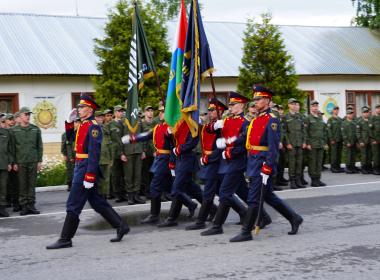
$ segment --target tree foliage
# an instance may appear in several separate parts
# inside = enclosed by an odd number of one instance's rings
[[[97,66],[102,75],[93,77],[96,92],[95,95],[97,102],[104,108],[124,103],[128,95],[128,79],[129,63],[130,45],[132,33],[132,24],[133,4],[133,0],[121,0],[117,3],[115,8],[109,11],[108,20],[104,30],[105,34],[104,38],[100,39],[95,39],[95,52],[99,59]],[[149,3],[145,5],[138,1],[140,13],[149,44],[152,50],[158,76],[161,81],[162,92],[165,96],[167,84],[170,58],[169,48],[167,42],[167,31],[164,17]],[[145,86],[139,91],[139,106],[143,108],[147,104],[157,107],[161,97],[158,90],[155,77],[145,80]]]
[[[298,82],[298,78],[295,73],[295,67],[291,56],[286,50],[279,28],[271,23],[272,18],[270,14],[262,14],[262,23],[255,23],[253,18],[248,20],[245,32],[243,51],[242,65],[239,69],[239,73],[238,88],[239,92],[251,98],[252,96],[252,86],[255,84],[261,84],[271,89],[275,92],[274,103],[286,105],[287,101],[290,97],[298,98],[302,102],[304,98],[305,94],[297,89]]]
[[[351,0],[356,7],[356,16],[354,20],[354,22],[359,26],[372,28],[370,29],[379,29],[380,27],[380,0]]]
[[[179,0],[150,0],[150,1],[154,7],[155,6],[157,10],[165,16],[167,20],[170,20],[174,18],[178,15],[181,1]],[[185,3],[186,7],[190,7],[191,0],[185,0]]]

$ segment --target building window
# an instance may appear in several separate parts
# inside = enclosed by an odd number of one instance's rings
[[[351,106],[354,108],[356,116],[360,115],[361,109],[365,105],[370,107],[373,112],[374,110],[376,105],[380,103],[380,91],[346,91],[346,107]]]
[[[80,101],[80,97],[81,93],[84,93],[93,98],[94,98],[94,94],[96,93],[93,92],[74,92],[70,95],[72,95],[72,108],[75,108],[79,102]]]
[[[14,113],[19,110],[19,100],[18,93],[0,93],[0,112],[5,113]]]

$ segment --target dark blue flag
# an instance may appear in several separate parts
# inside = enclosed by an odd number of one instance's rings
[[[184,53],[183,72],[183,76],[180,95],[182,103],[182,111],[184,118],[190,129],[192,136],[195,137],[198,135],[200,97],[200,83],[202,78],[213,71],[213,64],[208,42],[204,29],[202,21],[198,2],[197,0],[193,0],[191,4],[185,47]]]

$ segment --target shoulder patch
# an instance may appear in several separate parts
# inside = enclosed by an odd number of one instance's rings
[[[92,131],[92,137],[97,138],[99,134],[99,130],[96,128],[95,127]]]
[[[277,130],[278,126],[278,124],[276,123],[272,123],[271,126],[272,130],[275,131]]]

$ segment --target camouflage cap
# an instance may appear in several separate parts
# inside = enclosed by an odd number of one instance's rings
[[[14,115],[10,113],[8,114],[6,114],[5,118],[8,120],[13,120],[14,119]]]
[[[355,111],[351,109],[347,109],[347,114],[353,114],[354,112]]]
[[[125,108],[121,105],[117,105],[115,106],[114,107],[114,112],[119,111],[125,111]]]
[[[32,113],[32,112],[29,107],[22,107],[19,111],[20,114],[25,113],[25,114],[29,114]]]
[[[105,115],[104,112],[100,111],[95,111],[95,115],[94,113],[95,117],[101,116],[104,116]]]
[[[252,101],[248,103],[248,107],[255,107],[256,103],[255,101]]]
[[[158,111],[160,111],[164,112],[165,111],[165,107],[162,105],[160,105],[158,109]]]
[[[5,113],[0,112],[0,118],[1,118],[5,116]]]
[[[151,110],[149,109],[153,110],[154,109],[151,105],[147,105],[146,107],[145,105],[144,111]]]
[[[281,111],[282,110],[284,109],[282,105],[278,105],[278,107]]]
[[[376,108],[380,108],[380,104],[378,104],[374,107]]]
[[[369,107],[365,106],[364,105],[361,109],[362,113],[365,113],[370,111]]]
[[[291,98],[289,99],[288,100],[288,104],[295,103],[299,103],[299,101],[295,98]]]
[[[310,105],[317,105],[320,103],[316,100],[312,100],[310,103]]]
[[[19,111],[15,112],[14,117],[14,118],[18,118],[20,116],[20,112]]]
[[[106,109],[106,111],[105,109],[103,113],[106,114],[111,114],[114,112],[110,109]]]

